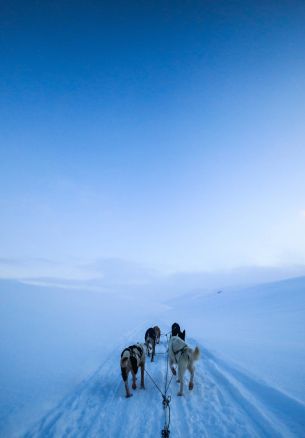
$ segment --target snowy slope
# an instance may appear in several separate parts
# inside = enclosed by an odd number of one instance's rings
[[[175,380],[171,384],[171,437],[193,437],[197,436],[218,437],[260,437],[264,436],[299,437],[305,436],[305,308],[305,278],[301,278],[242,289],[231,289],[192,292],[169,300],[156,294],[147,297],[131,291],[127,294],[116,292],[102,294],[22,285],[15,282],[0,282],[1,313],[0,324],[0,351],[1,355],[0,378],[0,436],[9,437],[116,436],[125,437],[159,436],[164,420],[160,394],[146,375],[146,391],[137,390],[131,399],[125,400],[119,366],[120,351],[135,341],[142,341],[147,326],[158,323],[163,332],[168,330],[171,323],[177,321],[186,329],[188,343],[201,347],[202,355],[197,365],[194,392],[189,392],[182,398],[176,396],[177,386]],[[157,354],[156,363],[147,363],[147,369],[159,385],[164,385],[166,366],[166,354]],[[166,346],[164,337],[157,352],[166,353]]]
[[[194,292],[192,296],[186,295],[170,302],[172,308],[168,313],[169,320],[178,320],[187,331],[201,341],[211,350],[227,360],[238,365],[293,397],[305,403],[305,277],[285,280],[246,288],[231,288],[220,291],[216,289],[208,293]]]
[[[305,429],[305,406],[299,403],[270,387],[236,370],[217,358],[201,346],[202,358],[196,367],[195,387],[192,393],[186,389],[186,395],[182,398],[176,396],[178,384],[173,380],[170,387],[171,401],[171,418],[170,429],[172,437],[223,437],[302,436]],[[96,372],[79,386],[25,435],[26,438],[43,437],[130,437],[159,437],[164,423],[161,395],[146,374],[146,390],[133,390],[134,396],[130,399],[126,399],[123,385],[118,372],[119,352],[115,350]],[[166,371],[166,354],[158,354],[154,363],[147,362],[147,369],[159,386],[163,389]],[[157,350],[160,353],[167,351],[165,338]],[[189,343],[194,345],[194,340]]]
[[[99,293],[80,290],[70,290],[52,287],[45,287],[26,285],[13,281],[0,281],[0,437],[18,437],[34,420],[38,419],[52,408],[60,399],[71,391],[83,378],[92,373],[129,331],[148,320],[152,312],[136,295],[112,293]],[[163,306],[154,303],[154,311],[159,314]]]

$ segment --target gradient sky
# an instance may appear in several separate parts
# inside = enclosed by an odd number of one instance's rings
[[[124,259],[167,271],[215,270],[250,265],[258,266],[305,264],[305,1],[121,1],[11,1],[0,5],[0,213],[0,257],[3,261],[2,276],[11,260],[16,266],[26,260],[42,260],[63,263],[73,260]]]

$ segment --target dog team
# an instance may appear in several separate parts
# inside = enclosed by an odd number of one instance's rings
[[[141,382],[140,387],[145,390],[144,377],[146,354],[149,356],[152,362],[154,361],[156,344],[160,343],[161,332],[159,327],[155,326],[148,329],[145,334],[145,344],[138,343],[130,346],[122,351],[120,360],[121,374],[125,385],[126,397],[132,397],[129,387],[128,378],[130,371],[132,378],[132,388],[135,390],[137,386],[136,378],[139,367],[141,370]],[[187,368],[190,374],[189,390],[192,390],[194,385],[194,362],[199,359],[200,353],[198,346],[194,350],[187,345],[185,341],[185,329],[182,333],[178,323],[172,324],[170,339],[168,345],[169,364],[173,375],[177,375],[176,367],[178,371],[178,378],[177,382],[181,384],[177,396],[183,396],[183,386],[184,374]]]

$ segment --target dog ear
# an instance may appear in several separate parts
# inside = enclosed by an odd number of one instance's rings
[[[138,368],[137,361],[135,357],[131,357],[130,359],[133,372],[135,373],[133,374],[137,374]]]

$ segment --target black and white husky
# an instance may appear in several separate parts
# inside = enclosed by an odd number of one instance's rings
[[[184,342],[185,340],[185,330],[182,332],[178,323],[173,323],[172,325],[171,332],[171,336],[179,336]]]
[[[122,377],[125,385],[126,397],[131,397],[132,395],[129,389],[128,382],[128,376],[130,371],[131,371],[133,383],[131,388],[136,389],[136,376],[139,366],[141,369],[141,388],[144,389],[144,380],[145,358],[145,348],[143,344],[139,344],[132,345],[124,349],[121,354],[120,364]]]
[[[183,393],[183,384],[184,374],[187,368],[189,370],[190,374],[189,390],[193,389],[194,372],[195,370],[194,366],[194,362],[199,359],[200,353],[199,348],[196,346],[194,350],[187,346],[187,344],[178,336],[171,336],[169,343],[169,361],[170,367],[174,375],[176,375],[176,370],[174,366],[176,364],[178,367],[178,382],[180,382],[180,389],[177,395],[182,397]]]

